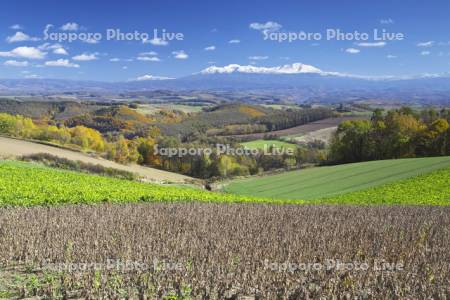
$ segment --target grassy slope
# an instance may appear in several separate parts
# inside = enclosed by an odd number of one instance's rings
[[[34,164],[9,161],[0,161],[0,206],[18,206],[53,205],[70,203],[74,204],[85,203],[110,202],[121,203],[143,201],[147,202],[158,201],[193,201],[216,202],[248,202],[271,203],[275,200],[253,197],[232,195],[205,191],[184,187],[177,187],[143,183],[61,170],[53,169]],[[285,201],[285,203],[303,203],[300,201]]]
[[[318,201],[319,203],[334,204],[406,204],[429,205],[450,205],[450,167],[434,171],[430,173],[399,181],[354,192],[338,195],[331,197],[327,197]]]
[[[215,193],[183,187],[166,186],[142,183],[67,171],[52,169],[33,164],[8,161],[0,161],[0,206],[25,206],[71,204],[91,204],[103,202],[124,203],[129,202],[188,201],[217,202],[238,202],[292,204],[371,204],[450,205],[450,168],[448,161],[439,161],[435,159],[428,159],[428,168],[423,164],[423,160],[408,160],[414,165],[423,172],[430,172],[422,175],[356,191],[325,197],[320,197],[307,201],[255,197],[251,196],[240,196],[229,194]],[[413,173],[412,169],[406,170],[405,166],[397,165],[398,170],[402,169],[409,174]],[[442,164],[446,168],[430,171],[438,167],[430,162]],[[361,175],[354,175],[349,182],[360,179]],[[324,184],[322,189],[329,189],[329,185]],[[399,178],[398,174],[388,178]]]
[[[272,145],[275,147],[280,149],[282,148],[291,149],[295,149],[297,146],[294,144],[276,140],[264,140],[260,139],[262,140],[257,140],[241,143],[241,145],[247,148],[252,149],[264,149],[264,145],[268,150]]]
[[[242,194],[265,197],[274,197],[282,199],[317,199],[325,197],[329,197],[365,189],[412,177],[450,166],[450,157],[434,157],[432,158],[402,159],[367,162],[325,167],[314,168],[288,172],[277,175],[255,178],[234,181],[226,187],[226,191],[231,193]]]

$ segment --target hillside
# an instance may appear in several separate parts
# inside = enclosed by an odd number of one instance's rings
[[[363,116],[355,116],[352,115],[348,116],[344,116],[324,119],[316,121],[310,123],[289,128],[285,129],[268,132],[239,135],[231,136],[237,138],[244,140],[252,140],[261,139],[268,135],[281,137],[288,136],[299,136],[303,135],[319,130],[338,126],[342,122],[347,120],[366,119],[369,117]]]
[[[35,119],[43,119],[59,121],[64,121],[71,118],[82,115],[94,112],[96,110],[102,107],[94,102],[88,103],[90,102],[83,103],[72,101],[59,101],[55,102],[49,101],[18,101],[6,98],[0,98],[0,112],[8,113],[12,115],[21,115]]]
[[[287,179],[281,182],[268,177],[275,185],[283,186],[288,195],[272,185],[271,189],[279,193],[256,191],[254,185],[241,185],[245,190],[235,190],[243,195],[205,191],[188,187],[168,186],[138,182],[46,167],[38,164],[10,161],[0,161],[0,206],[44,206],[76,204],[155,202],[191,202],[246,203],[287,204],[362,204],[450,205],[450,190],[447,185],[450,180],[450,157],[440,159],[434,158],[419,160],[400,161],[395,164],[391,161],[385,161],[375,166],[358,166],[365,170],[366,176],[361,176],[365,172],[355,173],[351,167],[348,171],[330,172],[325,168],[315,168],[321,172],[321,178],[334,177],[328,184],[311,184],[302,192],[301,188],[295,192],[282,183],[288,182],[292,188],[297,186]],[[387,169],[384,181],[380,174],[379,169]],[[311,182],[320,182],[319,176],[310,176]],[[298,195],[310,201],[292,199]],[[402,174],[391,172],[394,165]],[[371,168],[378,178],[369,174]],[[304,177],[302,182],[309,182]],[[381,185],[373,186],[374,182]],[[421,173],[425,175],[414,176]]]
[[[276,203],[273,199],[215,193],[193,188],[160,185],[106,177],[50,168],[36,164],[12,161],[0,161],[0,206],[30,206],[76,204],[90,204],[110,202],[115,203],[156,202],[188,202],[192,201],[211,202],[229,202]],[[284,201],[283,203],[301,204],[301,201]]]
[[[387,184],[401,180],[424,174],[450,166],[450,157],[433,157],[431,158],[422,158],[376,161],[305,169],[264,177],[257,177],[246,179],[233,181],[224,189],[228,192],[232,193],[265,197],[274,197],[282,199],[317,199],[341,195],[340,202],[346,202],[345,195],[349,193]],[[394,199],[401,196],[406,191],[396,192]],[[364,203],[371,203],[371,198],[366,195]],[[434,195],[430,193],[429,197],[431,201]],[[447,183],[447,193],[450,193]]]
[[[193,180],[193,178],[179,174],[156,169],[132,164],[130,165],[124,165],[111,161],[99,158],[89,156],[83,153],[64,149],[47,145],[21,140],[3,137],[0,137],[0,157],[14,157],[39,153],[46,153],[71,160],[80,161],[93,164],[99,164],[105,167],[117,169],[135,173],[149,181],[164,182],[164,181],[181,183]]]

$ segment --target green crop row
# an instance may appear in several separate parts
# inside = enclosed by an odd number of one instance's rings
[[[130,202],[181,201],[225,202],[280,203],[272,199],[208,192],[208,191],[184,187],[178,187],[136,182],[68,171],[53,169],[34,164],[9,161],[0,161],[0,206],[25,206],[71,204],[91,204],[101,202],[123,203]],[[282,201],[282,203],[290,203],[295,204],[304,203],[301,201]]]
[[[422,175],[369,188],[304,201],[300,200],[278,199],[210,192],[203,190],[185,187],[166,186],[118,179],[49,168],[34,164],[9,161],[0,161],[0,206],[45,206],[65,204],[92,204],[105,202],[118,203],[141,202],[158,202],[162,201],[175,202],[187,202],[191,201],[210,202],[239,203],[301,204],[389,204],[422,205],[450,205],[450,167],[438,170]]]
[[[342,195],[341,200],[345,200],[348,194],[404,180],[445,168],[450,166],[450,156],[443,157],[411,158],[373,161],[303,169],[273,175],[234,180],[224,189],[228,192],[243,195],[282,199],[300,199],[313,201],[319,199]],[[362,202],[371,202],[374,200],[366,198]],[[398,195],[400,197],[403,192],[399,190]],[[397,193],[393,192],[394,199]]]
[[[377,204],[420,205],[450,205],[450,167],[438,170],[422,175],[390,183],[358,191],[327,197],[315,202],[331,204]]]

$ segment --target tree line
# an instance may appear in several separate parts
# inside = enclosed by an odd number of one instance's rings
[[[450,110],[444,109],[438,111],[434,109],[427,109],[417,112],[407,106],[403,108],[386,112],[380,109],[375,110],[370,120],[355,120],[342,122],[339,126],[330,145],[329,161],[335,163],[344,163],[386,159],[450,155],[450,132],[449,128],[450,116]]]
[[[221,178],[244,175],[250,175],[273,169],[290,168],[296,168],[306,162],[317,163],[325,158],[324,149],[317,149],[312,146],[299,147],[292,156],[287,154],[271,156],[261,154],[249,155],[229,155],[218,153],[214,151],[209,155],[190,155],[170,157],[155,153],[155,144],[162,148],[194,148],[198,149],[207,148],[215,149],[217,144],[226,144],[230,142],[225,138],[216,138],[201,134],[191,141],[181,141],[179,137],[162,135],[159,128],[153,126],[148,128],[139,136],[128,138],[121,134],[117,135],[107,134],[103,135],[97,130],[80,125],[70,128],[62,125],[58,126],[36,123],[31,119],[19,115],[15,116],[0,112],[0,134],[26,139],[43,141],[71,148],[76,148],[83,151],[93,151],[106,158],[123,164],[134,163],[184,174],[199,178]],[[230,146],[234,148],[241,148],[238,143],[233,142]]]

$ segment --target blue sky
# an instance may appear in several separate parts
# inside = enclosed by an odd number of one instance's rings
[[[438,74],[450,72],[450,1],[444,1],[327,1],[164,1],[33,1],[3,1],[0,5],[0,78],[27,78],[32,77],[120,81],[153,76],[164,78],[182,77],[199,71],[213,65],[220,66],[234,64],[272,67],[299,62],[313,66],[325,71],[374,76],[403,76],[429,73]],[[45,40],[44,30],[48,24],[52,25],[46,33],[63,34],[99,33],[103,36],[97,43]],[[105,40],[107,29],[118,29],[124,33],[140,32],[149,34],[150,39],[144,42],[140,39],[129,41]],[[345,33],[368,33],[369,40],[327,40],[325,31],[338,29]],[[312,34],[319,33],[323,36],[318,40],[297,40],[279,42],[273,39],[289,33],[295,34],[301,31]],[[404,40],[393,40],[373,41],[373,29],[404,35]],[[183,35],[183,40],[152,41],[155,28],[161,34],[162,30]],[[273,37],[265,40],[265,33]]]

